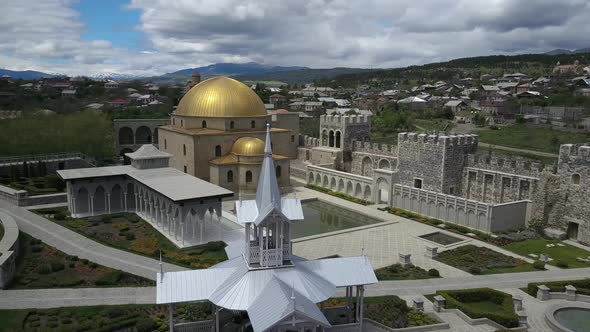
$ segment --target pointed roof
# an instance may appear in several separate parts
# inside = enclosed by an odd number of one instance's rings
[[[275,171],[274,163],[272,157],[272,150],[270,134],[270,124],[267,124],[267,129],[264,153],[264,159],[262,165],[257,188],[256,203],[259,214],[264,211],[275,209],[280,212],[281,208],[281,196]]]
[[[173,155],[162,151],[158,149],[152,144],[143,144],[139,149],[134,152],[124,154],[132,160],[150,159],[169,158]]]

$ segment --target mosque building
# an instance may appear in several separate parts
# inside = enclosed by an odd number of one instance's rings
[[[263,102],[253,90],[239,81],[226,77],[215,77],[196,84],[184,95],[175,111],[171,116],[171,123],[158,128],[159,149],[171,155],[170,166],[189,174],[236,192],[254,190],[257,184],[264,153],[264,137],[267,123],[273,123],[271,134],[276,153],[272,156],[275,163],[275,172],[280,187],[289,185],[290,159],[296,159],[299,129],[298,117],[279,114],[274,115],[267,113]]]

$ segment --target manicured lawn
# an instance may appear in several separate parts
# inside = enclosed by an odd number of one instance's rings
[[[575,259],[578,257],[587,258],[590,256],[590,252],[577,247],[561,243],[565,246],[558,246],[557,244],[562,242],[557,240],[541,239],[531,239],[506,245],[503,248],[523,256],[528,257],[529,254],[537,254],[535,255],[545,254],[554,260],[547,262],[549,264],[558,266],[559,261],[566,263],[569,268],[590,267],[590,263],[579,262]],[[555,244],[555,247],[547,247],[546,244]]]
[[[146,286],[154,286],[155,282],[147,279],[103,266],[75,256],[68,255],[22,232],[19,235],[19,254],[17,260],[16,275],[9,288],[14,289],[53,288],[88,287],[99,287],[104,286],[113,287]]]
[[[454,267],[473,274],[485,274],[508,273],[536,271],[532,264],[520,259],[504,255],[488,248],[484,247],[478,247],[474,245],[466,245],[447,251],[441,252],[436,259],[441,262]]]
[[[479,289],[449,290],[436,291],[436,294],[443,296],[446,300],[446,307],[458,309],[473,319],[485,317],[509,328],[518,326],[518,318],[515,312],[511,295],[489,288],[483,288]],[[434,294],[425,296],[431,301],[433,301]]]
[[[121,305],[117,306],[62,307],[64,308],[46,309],[0,310],[0,331],[4,332],[23,331],[152,331],[168,331],[168,306],[150,305]],[[211,319],[211,303],[195,303],[191,304],[177,304],[175,312],[175,318],[176,322],[204,320]]]
[[[479,135],[481,142],[497,145],[529,150],[540,151],[552,153],[558,153],[560,144],[573,143],[582,143],[590,141],[590,134],[586,133],[578,133],[555,130],[544,128],[531,128],[524,125],[513,125],[515,126],[503,127],[498,130],[479,130],[474,133]]]
[[[71,218],[66,215],[63,220],[57,220],[56,215],[65,215],[66,208],[59,208],[34,211],[57,223],[92,239],[109,246],[154,258],[159,258],[160,249],[164,260],[171,263],[193,268],[207,268],[227,259],[224,248],[225,244],[221,242],[212,242],[195,248],[182,250],[178,248],[164,236],[149,224],[134,214],[125,213],[78,219]]]
[[[430,120],[424,119],[415,119],[414,122],[417,131],[437,131],[441,132],[446,130],[447,131],[453,128],[453,124],[451,121],[444,119],[434,119]]]
[[[393,328],[400,328],[430,325],[439,323],[437,320],[423,313],[408,307],[404,299],[392,295],[390,296],[364,297],[364,317]],[[329,307],[344,306],[346,303],[344,298],[331,298],[323,303],[323,307],[327,308]],[[345,324],[346,321],[338,319],[337,321],[329,321],[333,324]],[[353,298],[353,302],[357,299]]]
[[[432,272],[427,271],[417,266],[411,265],[404,266],[400,264],[396,264],[375,270],[375,271],[378,280],[406,280],[427,279],[436,278],[440,277],[439,272],[434,269],[431,270]]]

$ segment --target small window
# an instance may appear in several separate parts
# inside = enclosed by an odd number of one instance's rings
[[[251,128],[255,128],[256,126],[256,125],[255,121],[251,121]]]
[[[233,170],[232,172],[231,170],[227,172],[227,181],[228,183],[232,183],[233,181]]]
[[[202,128],[207,128],[207,124],[206,121],[202,121]]]
[[[184,173],[187,173],[187,167],[185,164],[184,169]]]
[[[230,124],[230,129],[234,129],[234,121],[231,121]]]
[[[279,178],[281,177],[282,170],[280,165],[276,167],[276,177]]]
[[[172,122],[174,126],[175,124],[175,119],[173,117]]]
[[[421,189],[422,187],[422,179],[419,179],[415,178],[414,181],[414,187],[417,188]]]
[[[221,156],[221,146],[219,145],[218,144],[215,148],[215,156],[217,157]]]
[[[291,135],[291,141],[292,143],[295,142],[295,135]]]
[[[164,149],[167,149],[167,141],[168,140],[164,139]]]
[[[183,155],[186,156],[186,146],[187,145],[183,144]]]
[[[580,174],[573,174],[572,177],[572,183],[578,185],[580,184]]]
[[[455,193],[455,189],[452,185],[450,188],[449,186],[449,191],[450,195],[454,195]]]
[[[252,173],[251,171],[247,171],[246,174],[246,183],[251,183],[252,181]]]
[[[183,120],[181,120],[181,127],[184,127],[183,122]]]

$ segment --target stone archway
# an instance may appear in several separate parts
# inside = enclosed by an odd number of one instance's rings
[[[116,184],[117,185],[114,185],[111,191],[110,200],[110,211],[111,213],[120,212],[124,210],[123,195],[122,189],[120,185]]]
[[[379,204],[387,204],[389,203],[389,199],[390,191],[389,182],[385,179],[380,177],[377,181],[377,195],[376,199]]]
[[[341,133],[340,131],[336,131],[335,138],[335,146],[336,148],[340,148],[341,146]]]
[[[310,172],[309,175],[308,179],[308,183],[313,184],[314,182],[314,176],[312,172]]]
[[[371,201],[371,189],[370,185],[366,185],[365,187],[364,194],[363,200]]]
[[[329,182],[328,176],[326,175],[324,175],[323,178],[322,186],[325,188],[328,188]]]
[[[346,190],[346,194],[351,195],[352,197],[353,191],[353,185],[351,181],[348,181],[347,183]]]
[[[93,202],[93,213],[94,215],[104,213],[106,212],[106,194],[105,190],[102,186],[98,186],[95,191],[94,193]]]
[[[135,211],[136,207],[135,194],[136,194],[135,189],[135,185],[132,183],[128,183],[126,187],[127,205],[127,210],[130,211]]]
[[[328,144],[328,133],[327,129],[322,130],[321,139],[322,146],[327,146]]]
[[[135,144],[148,144],[152,143],[152,134],[150,129],[146,126],[141,126],[136,130],[135,137]]]
[[[390,162],[386,159],[381,159],[379,162],[379,169],[383,169],[390,170],[391,168]]]
[[[337,191],[339,192],[343,192],[345,188],[344,189],[345,184],[344,186],[344,181],[343,179],[339,179],[338,184],[338,186]]]
[[[83,187],[81,188],[80,188],[76,194],[75,205],[75,213],[78,214],[85,214],[90,212],[89,199],[89,194],[87,189]]]
[[[329,132],[329,147],[334,147],[334,143],[335,143],[334,141],[335,137],[334,132],[335,131],[331,130]]]
[[[126,144],[134,144],[134,136],[133,131],[131,128],[127,127],[123,127],[119,129],[118,135],[119,140],[119,144],[123,145]]]
[[[373,172],[373,163],[371,158],[369,157],[364,157],[362,160],[361,171],[361,175],[369,177],[371,177]]]
[[[355,189],[354,196],[358,198],[362,198],[362,187],[360,183],[357,183],[355,187]]]

